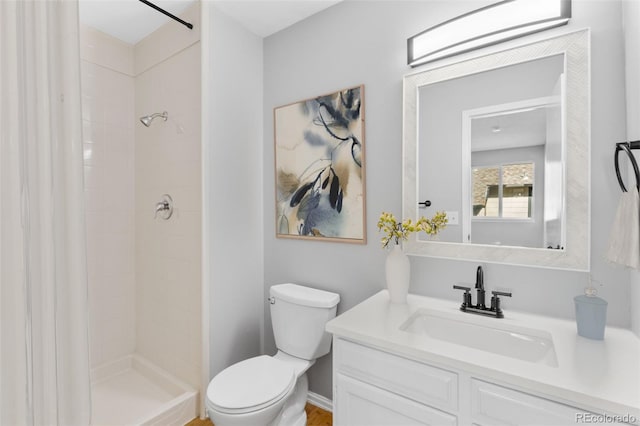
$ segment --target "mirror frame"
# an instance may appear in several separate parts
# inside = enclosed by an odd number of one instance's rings
[[[428,69],[404,76],[403,84],[403,217],[415,219],[424,214],[418,207],[418,161],[419,145],[418,116],[419,112],[418,91],[423,86],[559,54],[564,54],[566,82],[564,129],[566,133],[564,152],[565,163],[564,172],[566,236],[564,250],[474,244],[419,240],[417,234],[412,234],[404,244],[405,252],[410,255],[538,267],[586,271],[590,269],[590,76],[590,33],[588,29],[570,33],[447,65]]]

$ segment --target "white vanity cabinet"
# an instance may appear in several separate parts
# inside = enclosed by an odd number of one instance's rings
[[[335,336],[333,353],[334,381],[334,409],[333,420],[335,426],[390,426],[413,425],[469,425],[484,426],[507,425],[568,425],[584,423],[598,423],[595,413],[495,383],[466,372],[432,365],[414,360]],[[624,424],[610,419],[606,424]]]
[[[333,391],[334,425],[341,426],[459,425],[464,426],[529,425],[640,424],[640,339],[629,330],[608,327],[603,342],[577,336],[575,322],[511,311],[500,320],[461,313],[457,302],[409,294],[406,305],[390,303],[388,293],[383,290],[329,321],[325,329],[333,335]],[[538,342],[546,348],[543,354],[534,352],[531,345],[518,346],[514,339]]]

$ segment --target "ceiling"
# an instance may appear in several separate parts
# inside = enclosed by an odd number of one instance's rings
[[[519,148],[544,145],[547,137],[547,107],[538,107],[521,111],[517,113],[505,113],[490,117],[474,118],[472,124],[472,133],[471,152],[512,148]]]
[[[110,35],[130,44],[135,44],[170,20],[169,18],[137,0],[79,0],[79,10],[80,22]],[[194,2],[190,0],[154,0],[155,4],[177,16]]]
[[[262,37],[266,37],[294,24],[312,15],[338,3],[343,0],[283,0],[278,1],[268,0],[216,0],[212,3],[226,14],[234,18],[252,32]]]
[[[79,0],[80,21],[84,24],[97,29],[130,44],[135,44],[171,19],[137,0]],[[217,0],[212,2],[218,9],[233,18],[250,31],[262,37],[266,37],[308,17],[341,1],[337,0]],[[153,3],[177,16],[196,0],[152,0]]]

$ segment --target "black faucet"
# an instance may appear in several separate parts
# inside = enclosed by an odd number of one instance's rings
[[[464,291],[463,302],[460,307],[460,311],[491,316],[498,318],[505,318],[501,308],[499,296],[511,297],[513,295],[509,292],[492,291],[491,305],[488,309],[485,304],[485,292],[483,272],[482,266],[478,266],[476,274],[476,279],[475,288],[477,291],[477,301],[476,306],[472,304],[471,288],[469,287],[454,285],[453,288]]]
[[[476,276],[476,280],[475,287],[477,291],[477,303],[476,307],[482,309],[486,308],[485,301],[485,293],[483,275],[483,271],[482,266],[478,266]]]

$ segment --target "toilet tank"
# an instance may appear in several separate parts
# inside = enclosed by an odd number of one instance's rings
[[[276,345],[279,350],[293,356],[307,360],[314,360],[328,353],[331,345],[331,335],[325,331],[325,324],[336,315],[336,311],[340,298],[339,294],[334,293],[294,284],[289,283],[275,285],[270,288],[270,305],[272,324]]]

